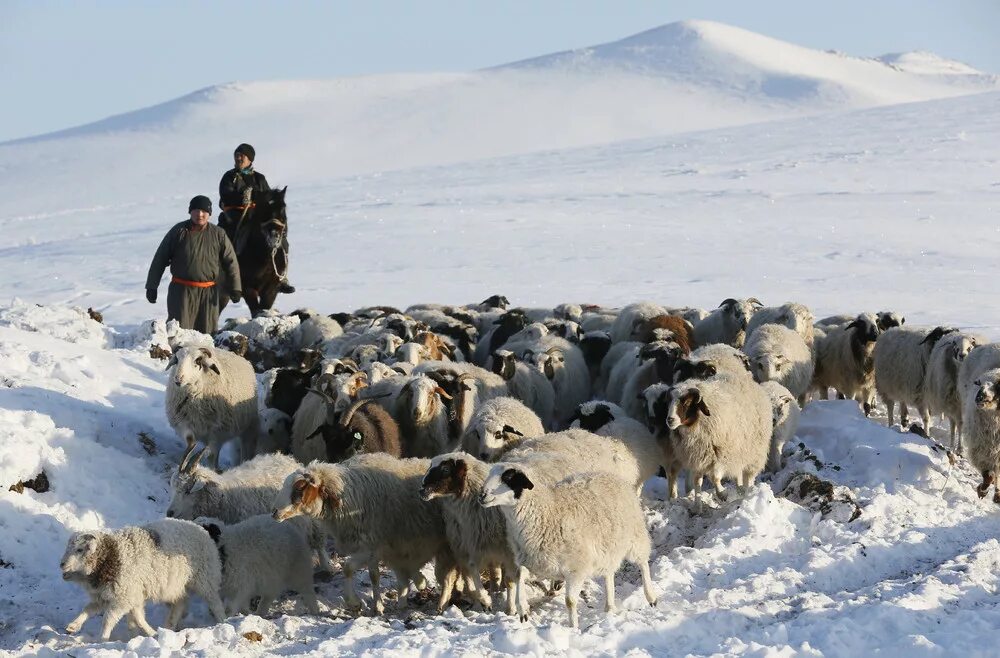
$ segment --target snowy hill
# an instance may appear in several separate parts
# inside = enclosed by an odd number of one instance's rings
[[[997,77],[968,71],[956,76],[927,73],[928,65],[887,64],[808,49],[721,24],[689,20],[664,26],[614,43],[471,73],[382,75],[319,81],[240,82],[204,89],[166,103],[52,134],[0,145],[0,178],[19,194],[0,199],[0,217],[65,211],[59,200],[71,196],[74,208],[101,206],[109,201],[148,204],[177,189],[179,197],[213,190],[235,144],[250,140],[260,155],[260,168],[279,182],[318,183],[336,177],[680,133],[832,111],[966,94],[998,88]],[[51,194],[51,188],[72,190],[72,194]]]

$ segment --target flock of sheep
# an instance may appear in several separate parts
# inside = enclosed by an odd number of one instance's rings
[[[585,580],[604,577],[607,612],[615,609],[614,575],[624,560],[638,566],[646,601],[656,605],[648,564],[651,548],[640,497],[643,483],[659,472],[668,478],[669,496],[676,499],[682,472],[688,494],[700,495],[705,475],[721,497],[727,479],[745,491],[765,468],[780,470],[783,444],[794,435],[801,406],[814,394],[826,399],[830,387],[871,411],[878,393],[892,423],[896,404],[905,430],[909,408],[918,410],[926,433],[932,415],[944,414],[951,422],[953,448],[968,447],[970,461],[984,476],[978,495],[985,496],[1000,467],[1000,346],[950,328],[910,329],[895,312],[832,317],[815,322],[810,310],[797,302],[766,308],[755,299],[728,299],[712,312],[637,302],[620,309],[565,304],[552,309],[508,309],[507,298],[498,296],[467,306],[375,307],[329,316],[306,310],[230,324],[212,339],[173,346],[166,397],[166,418],[189,447],[171,481],[170,518],[109,533],[87,532],[71,536],[62,564],[63,576],[86,588],[91,601],[66,630],[76,632],[91,613],[103,612],[105,640],[122,617],[145,633],[153,633],[143,614],[146,601],[168,602],[167,627],[180,623],[191,592],[205,598],[214,618],[254,610],[262,616],[285,590],[297,591],[311,614],[319,611],[313,584],[314,559],[332,573],[327,539],[341,558],[348,609],[361,609],[353,574],[367,568],[375,614],[385,611],[379,564],[394,571],[397,599],[428,586],[420,570],[433,561],[441,611],[458,591],[488,611],[502,588],[506,613],[528,619],[527,580],[547,580],[550,593],[563,582],[570,623],[578,626],[577,597]],[[242,464],[219,473],[221,445],[239,436]]]

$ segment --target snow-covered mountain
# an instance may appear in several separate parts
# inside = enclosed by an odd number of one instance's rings
[[[899,55],[884,62],[807,49],[719,23],[688,21],[668,25],[608,44],[470,73],[380,75],[317,81],[241,82],[207,88],[169,102],[56,133],[0,145],[0,184],[19,191],[0,200],[0,217],[65,211],[50,188],[73,189],[74,207],[96,207],[112,199],[146,205],[176,189],[180,196],[212,190],[235,145],[246,140],[258,147],[259,167],[275,181],[295,185],[325,181],[336,177],[680,133],[824,112],[974,93],[998,87],[998,79],[925,55]]]

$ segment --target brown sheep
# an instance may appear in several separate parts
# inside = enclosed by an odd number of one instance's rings
[[[673,341],[680,347],[684,354],[688,354],[695,346],[692,325],[680,317],[671,315],[660,315],[644,320],[638,320],[632,330],[631,340],[647,343],[657,340],[656,330],[666,330],[671,332]]]

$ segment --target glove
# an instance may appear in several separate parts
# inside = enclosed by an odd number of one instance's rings
[[[233,303],[237,303],[241,301],[242,297],[242,295],[240,291],[234,291],[230,293],[230,298]]]
[[[155,304],[157,300],[157,289],[146,289],[146,298],[150,304]]]
[[[243,191],[243,205],[249,205],[252,199],[253,192],[253,188],[248,186]]]

